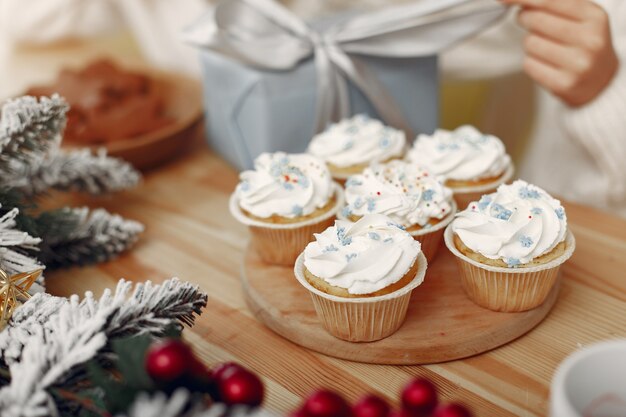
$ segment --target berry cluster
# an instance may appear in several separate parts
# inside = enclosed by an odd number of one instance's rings
[[[428,379],[415,379],[405,386],[400,396],[401,404],[401,410],[392,410],[389,404],[383,399],[374,395],[368,395],[352,406],[342,397],[336,393],[328,390],[320,390],[309,396],[298,410],[292,414],[292,417],[471,417],[472,415],[467,408],[457,403],[439,404],[436,388]]]
[[[207,368],[194,354],[191,348],[180,339],[164,339],[153,344],[145,354],[145,369],[152,380],[164,390],[183,386],[193,391],[208,393],[214,401],[224,403],[228,405],[243,405],[255,407],[262,405],[264,395],[264,388],[263,384],[258,376],[238,364],[230,362],[217,365],[211,369]]]
[[[203,392],[209,394],[213,401],[224,403],[228,405],[244,405],[256,408],[262,404],[264,396],[264,385],[258,376],[240,365],[230,362],[218,364],[209,370],[195,355],[189,345],[178,339],[165,339],[153,343],[147,351],[145,357],[145,369],[150,378],[163,390],[167,391],[183,386],[195,392]],[[401,409],[393,410],[385,400],[375,395],[368,395],[352,406],[341,396],[333,391],[325,390],[317,391],[307,398],[299,409],[291,417],[472,417],[468,409],[458,403],[440,404],[435,386],[428,379],[415,379],[405,386],[400,395]]]

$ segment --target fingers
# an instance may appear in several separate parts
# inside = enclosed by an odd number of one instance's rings
[[[536,58],[529,56],[527,56],[524,61],[524,70],[532,79],[556,95],[560,97],[568,93],[572,83],[567,73],[544,62]]]
[[[584,20],[589,17],[589,13],[597,13],[597,8],[587,0],[499,0],[503,3],[509,5],[517,5],[526,8],[542,10],[568,18],[574,20]]]
[[[544,11],[533,9],[522,9],[518,15],[518,20],[519,24],[530,32],[536,33],[564,43],[572,44],[576,44],[582,41],[581,37],[583,36],[580,32],[580,28],[578,23]]]
[[[524,48],[527,55],[546,63],[556,68],[564,69],[577,74],[582,74],[588,71],[592,65],[592,57],[584,51],[572,46],[562,44],[534,34],[529,34],[524,41]]]

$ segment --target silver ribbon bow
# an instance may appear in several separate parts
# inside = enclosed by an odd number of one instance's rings
[[[436,54],[460,40],[480,31],[504,15],[506,8],[494,0],[419,0],[406,5],[391,7],[345,19],[321,31],[316,31],[274,0],[224,0],[215,6],[208,21],[204,18],[200,24],[193,25],[185,32],[185,40],[196,45],[209,48],[247,65],[268,70],[289,70],[313,54],[317,72],[316,132],[322,131],[328,123],[349,116],[350,108],[347,79],[351,80],[364,94],[387,124],[412,132],[397,104],[377,79],[355,55],[401,58],[426,56]]]

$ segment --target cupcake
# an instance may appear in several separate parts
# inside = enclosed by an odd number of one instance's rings
[[[568,229],[566,214],[560,202],[538,187],[517,179],[512,185],[501,185],[495,193],[485,195],[478,201],[470,203],[468,208],[458,214],[445,232],[446,245],[456,257],[463,285],[469,297],[476,303],[491,310],[512,312],[529,310],[542,304],[556,283],[560,265],[572,255],[576,244],[573,235]]]
[[[442,241],[444,229],[452,220],[456,211],[456,205],[453,199],[451,190],[432,174],[417,165],[398,160],[395,160],[385,164],[375,165],[364,170],[362,174],[351,176],[345,184],[345,194],[346,204],[339,217],[346,220],[357,221],[365,215],[373,213],[384,214],[403,227],[417,240],[421,242],[422,249],[429,263],[433,260]]]
[[[240,175],[240,181],[230,199],[230,211],[237,220],[249,226],[252,245],[265,263],[284,265],[292,265],[299,254],[313,237],[313,233],[320,232],[332,225],[337,212],[343,204],[343,193],[341,187],[332,181],[329,171],[324,162],[311,155],[305,154],[289,154],[279,152],[275,153],[264,153],[255,159],[254,170],[243,171]]]
[[[513,174],[513,167],[510,156],[506,152],[504,145],[500,139],[494,136],[483,134],[471,126],[462,126],[453,131],[438,130],[432,135],[419,135],[407,155],[408,160],[419,165],[423,166],[436,175],[443,177],[446,185],[453,190],[455,198],[460,209],[466,208],[469,202],[477,200],[484,194],[494,192],[498,186],[509,181]]]
[[[362,342],[378,340],[391,335],[401,326],[405,318],[411,292],[423,282],[427,264],[419,243],[388,217],[380,214],[368,214],[355,223],[340,220],[320,234],[315,234],[315,240],[307,245],[303,253],[299,256],[294,269],[298,281],[310,292],[318,317],[327,331],[338,338],[355,342]]]
[[[384,162],[396,158],[401,158],[404,153],[406,140],[403,132],[385,125],[378,120],[370,118],[365,115],[357,115],[349,119],[345,119],[331,126],[325,131],[313,137],[308,148],[309,153],[318,157],[326,162],[333,177],[342,183],[351,175],[359,173],[373,162]]]

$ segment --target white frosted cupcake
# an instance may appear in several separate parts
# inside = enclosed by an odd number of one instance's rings
[[[446,245],[456,255],[464,287],[471,299],[480,305],[496,311],[524,311],[541,305],[548,295],[556,282],[559,268],[573,253],[576,241],[567,226],[567,218],[561,203],[540,188],[517,179],[512,185],[501,185],[496,193],[485,195],[478,201],[470,203],[467,209],[459,213],[447,229],[445,236]]]
[[[452,191],[431,173],[415,164],[395,160],[385,164],[378,164],[365,169],[361,174],[351,176],[345,184],[345,196],[346,204],[339,216],[344,219],[356,221],[365,215],[375,213],[384,214],[403,227],[422,244],[422,250],[430,263],[433,259],[440,245],[445,227],[452,221],[457,208],[452,196]]]
[[[365,115],[357,115],[349,119],[345,119],[335,124],[330,125],[327,130],[313,137],[308,148],[309,153],[318,157],[327,163],[333,177],[343,183],[350,175],[359,173],[373,162],[384,162],[396,158],[401,158],[405,151],[406,140],[404,132],[385,125],[378,120],[370,118]]]
[[[513,167],[510,156],[506,152],[504,145],[500,139],[494,136],[481,133],[476,128],[467,125],[460,127],[453,131],[438,130],[432,135],[419,135],[407,155],[407,159],[412,162],[425,167],[436,175],[443,177],[445,184],[453,190],[455,198],[460,209],[466,208],[469,202],[479,199],[481,195],[495,191],[498,186],[509,181],[513,174]]]
[[[311,155],[305,154],[289,154],[279,152],[275,153],[263,153],[256,158],[254,170],[243,171],[240,175],[240,182],[230,199],[230,211],[237,220],[249,226],[253,246],[265,262],[273,264],[292,265],[299,254],[312,239],[314,233],[321,231],[331,225],[339,209],[343,204],[343,193],[341,187],[332,181],[329,171],[324,162]]]
[[[371,341],[384,338],[396,331],[404,321],[412,290],[423,282],[427,264],[419,243],[388,217],[376,214],[365,216],[356,223],[337,220],[334,226],[315,236],[315,241],[309,243],[298,259],[294,269],[297,279],[311,294],[317,314],[327,331],[338,338],[351,341]]]

